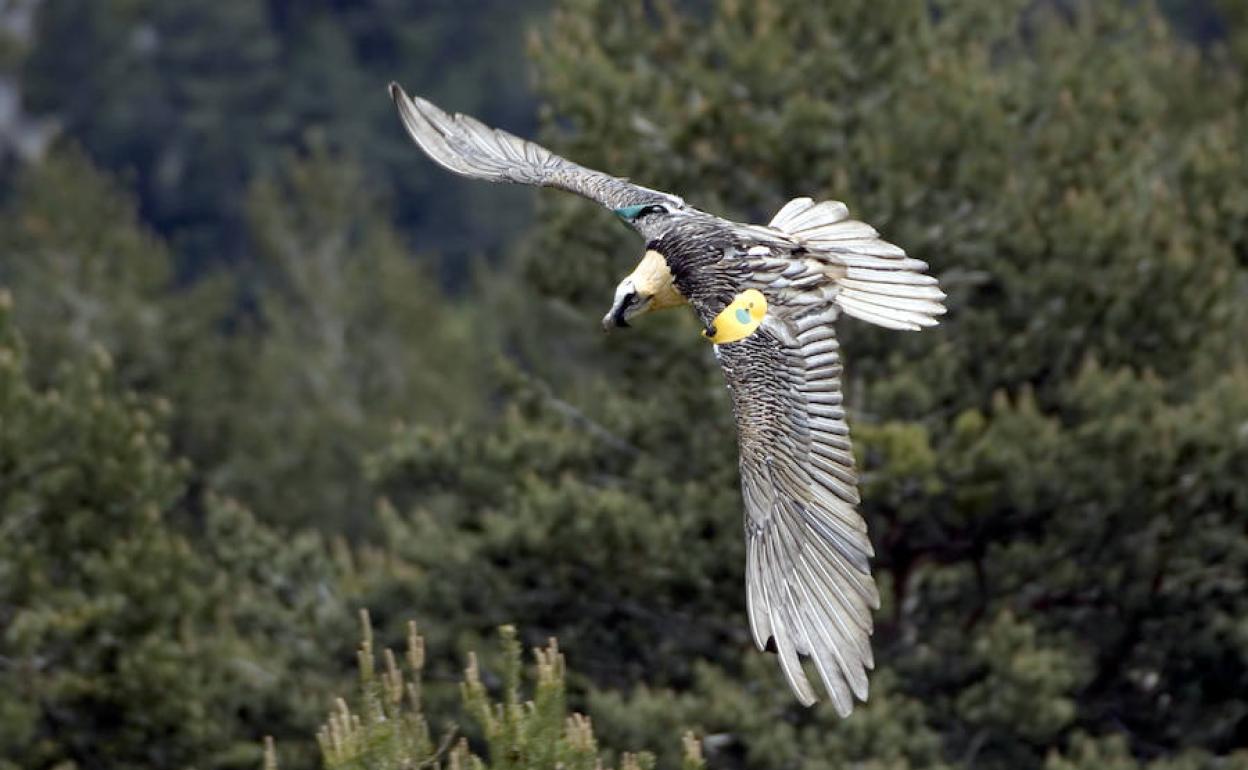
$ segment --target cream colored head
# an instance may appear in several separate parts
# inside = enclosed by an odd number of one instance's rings
[[[687,303],[674,284],[672,273],[665,258],[656,250],[648,250],[634,271],[619,284],[615,292],[613,306],[603,319],[603,330],[628,326],[631,319],[655,310],[679,306]]]

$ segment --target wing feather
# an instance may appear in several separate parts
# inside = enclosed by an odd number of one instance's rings
[[[772,279],[771,284],[797,294],[789,300],[794,304],[813,303],[823,300],[833,301],[849,315],[889,328],[915,330],[936,324],[938,316],[944,313],[944,295],[935,277],[926,274],[927,263],[908,257],[903,249],[880,238],[878,232],[868,224],[850,219],[847,207],[839,201],[814,202],[810,197],[791,200],[779,210],[768,226],[791,238],[807,252],[795,264],[814,264],[815,268],[806,272],[824,280],[809,281],[801,274],[784,273],[784,284]],[[840,269],[822,266],[821,259]]]
[[[550,187],[572,192],[595,201],[610,209],[639,204],[663,203],[673,208],[685,208],[684,201],[677,196],[648,188],[582,166],[566,159],[533,142],[521,139],[503,130],[492,128],[468,115],[448,113],[422,97],[407,95],[399,85],[391,83],[390,91],[405,129],[416,144],[434,161],[448,170],[464,176],[494,182]]]
[[[862,518],[855,509],[858,497],[844,414],[840,406],[838,349],[829,321],[835,311],[828,308],[787,319],[790,309],[779,305],[754,335],[716,349],[730,387],[738,426],[747,544],[746,589],[753,641],[762,649],[773,638],[782,670],[798,700],[809,706],[817,697],[800,662],[808,655],[837,713],[850,713],[855,699],[866,700],[868,686],[866,673],[875,663],[870,649],[871,609],[878,607],[878,594],[868,568],[873,550]],[[820,314],[821,321],[810,322],[807,314]]]

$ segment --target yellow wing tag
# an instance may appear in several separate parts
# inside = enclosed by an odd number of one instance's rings
[[[755,289],[748,289],[737,296],[714,320],[713,325],[715,332],[713,336],[707,334],[704,329],[703,333],[713,344],[723,344],[738,341],[747,337],[758,329],[767,312],[767,303],[763,294]]]

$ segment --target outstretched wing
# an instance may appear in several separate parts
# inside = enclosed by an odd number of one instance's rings
[[[870,639],[873,626],[871,612],[880,602],[867,560],[873,553],[864,521],[855,509],[859,499],[847,425],[841,403],[839,356],[828,305],[791,318],[772,313],[752,336],[715,348],[731,392],[737,422],[747,542],[747,600],[753,638],[761,650],[773,638],[782,669],[794,693],[805,706],[816,702],[816,695],[802,668],[801,655],[810,656],[839,715],[851,712],[854,698],[867,699],[867,669],[874,667]]]
[[[390,91],[406,130],[418,146],[438,164],[460,175],[488,181],[551,187],[579,194],[613,210],[639,205],[662,204],[674,209],[684,208],[685,204],[679,197],[633,184],[625,180],[586,168],[553,153],[538,144],[521,139],[505,131],[489,127],[468,115],[448,113],[421,97],[409,97],[399,85],[391,83]]]
[[[814,202],[811,198],[798,198],[788,202],[773,218],[767,228],[786,233],[806,250],[811,269],[787,282],[799,287],[804,279],[818,289],[806,298],[833,301],[849,315],[887,328],[913,330],[936,325],[937,317],[945,312],[944,299],[936,278],[925,273],[927,266],[923,261],[909,257],[903,249],[882,239],[872,226],[849,218],[848,208],[839,201]],[[833,279],[825,281],[820,272]]]

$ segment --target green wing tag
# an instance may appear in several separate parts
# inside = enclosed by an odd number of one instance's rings
[[[713,344],[725,344],[741,340],[754,333],[761,324],[766,315],[767,303],[763,294],[755,289],[749,289],[739,294],[714,320],[713,325],[715,332],[714,337],[702,332]]]

